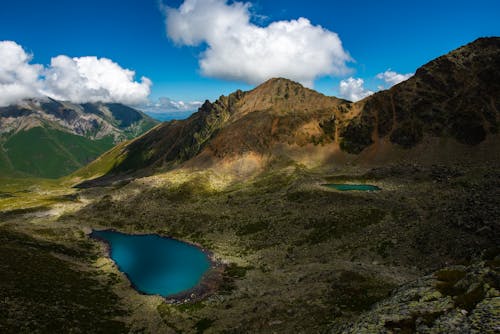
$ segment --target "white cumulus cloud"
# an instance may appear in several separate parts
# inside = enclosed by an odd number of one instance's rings
[[[39,79],[39,75],[42,69],[42,65],[31,65],[30,62],[32,58],[31,54],[26,53],[24,49],[16,43],[12,41],[0,41],[0,106],[6,106],[26,98],[38,96],[40,84]]]
[[[272,77],[285,77],[302,83],[310,87],[316,78],[327,75],[344,75],[350,71],[345,63],[353,60],[343,48],[341,40],[337,34],[311,23],[307,18],[300,18],[296,20],[274,22],[263,28],[251,23],[250,4],[234,1],[228,4],[228,0],[185,0],[179,8],[165,8],[168,35],[175,42],[181,45],[196,46],[206,43],[207,49],[201,53],[199,62],[202,74],[206,76],[246,82],[252,84],[258,84]]]
[[[403,74],[398,73],[389,69],[384,72],[377,74],[376,78],[384,81],[385,83],[389,85],[389,88],[399,83],[408,79],[412,76],[413,76],[413,73]]]
[[[23,99],[41,96],[48,96],[55,99],[71,101],[75,103],[94,102],[116,102],[134,105],[147,101],[152,83],[148,78],[142,77],[140,81],[135,81],[135,72],[124,68],[107,58],[85,57],[73,58],[63,55],[52,58],[49,66],[45,67],[38,64],[30,64],[32,56],[24,51],[22,47],[13,41],[0,41],[0,107],[19,102]]]
[[[106,58],[87,57],[73,58],[61,55],[56,57],[52,58],[50,66],[45,72],[44,88],[47,95],[59,100],[68,100],[76,103],[93,102],[119,102],[127,104],[137,104],[145,101],[150,93],[151,82],[147,77],[142,77],[140,82],[134,81],[135,72],[121,67],[116,63]]]
[[[364,87],[364,80],[360,78],[349,77],[349,78],[341,81],[340,84],[340,89],[339,89],[341,97],[354,102],[358,101],[374,93],[373,91],[369,90]]]

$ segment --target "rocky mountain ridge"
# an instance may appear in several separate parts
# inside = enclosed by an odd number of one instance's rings
[[[500,106],[500,37],[479,39],[432,61],[418,69],[413,77],[385,91],[380,92],[355,103],[326,96],[283,78],[272,79],[248,92],[238,91],[228,96],[222,96],[213,103],[206,101],[199,110],[187,120],[168,122],[107,156],[118,161],[107,163],[112,167],[97,174],[112,176],[125,173],[149,174],[183,165],[192,168],[226,168],[232,172],[248,175],[262,170],[272,161],[277,160],[308,164],[313,167],[351,163],[380,164],[412,157],[431,161],[442,152],[452,152],[450,159],[467,156],[471,147],[482,146],[488,156],[494,145],[486,139],[497,138]],[[493,159],[500,158],[493,153]]]

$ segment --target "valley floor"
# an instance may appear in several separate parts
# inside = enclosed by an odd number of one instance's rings
[[[212,333],[312,333],[461,332],[494,333],[500,329],[500,261],[498,249],[500,233],[500,169],[492,167],[459,167],[400,165],[368,170],[354,169],[323,171],[311,171],[298,166],[276,168],[249,181],[242,182],[208,171],[191,173],[180,171],[139,179],[119,188],[93,188],[77,191],[62,186],[48,191],[43,188],[32,188],[42,199],[42,208],[23,210],[12,201],[0,208],[0,332],[25,333],[81,332]],[[145,296],[134,291],[126,279],[105,255],[103,245],[86,237],[92,228],[114,228],[124,232],[157,233],[196,243],[210,250],[226,267],[217,292],[202,300],[184,303],[170,303],[157,296]],[[328,182],[370,183],[383,189],[378,192],[341,192],[321,186]],[[15,194],[4,191],[1,204]]]

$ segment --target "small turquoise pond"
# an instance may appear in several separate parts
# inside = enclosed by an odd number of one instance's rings
[[[91,237],[107,242],[110,248],[110,255],[120,270],[126,274],[136,290],[146,294],[168,296],[183,292],[196,286],[210,266],[209,258],[202,250],[194,246],[174,239],[162,237],[153,234],[147,235],[131,235],[110,230],[98,231],[91,232]]]
[[[323,184],[323,186],[335,189],[341,191],[379,191],[382,189],[378,187],[373,185],[365,184]]]

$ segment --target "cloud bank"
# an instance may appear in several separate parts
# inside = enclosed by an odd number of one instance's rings
[[[133,105],[145,102],[149,96],[152,83],[147,77],[142,77],[140,81],[134,81],[135,72],[121,67],[110,59],[91,57],[77,57],[73,58],[63,55],[52,58],[48,68],[38,64],[30,64],[32,57],[17,43],[10,41],[0,41],[0,106],[4,106],[18,102],[26,98],[45,96],[60,100],[67,100],[75,103],[96,102],[115,102]]]
[[[155,102],[151,101],[145,104],[138,106],[141,109],[148,112],[153,113],[178,112],[195,111],[204,103],[198,101],[192,101],[188,102],[180,101],[176,101],[166,97],[161,97]]]
[[[251,84],[258,84],[272,77],[284,77],[300,82],[310,88],[316,78],[328,75],[346,75],[349,71],[346,63],[353,60],[343,48],[341,40],[337,34],[311,23],[307,18],[300,18],[296,20],[274,22],[264,28],[251,23],[250,4],[235,1],[228,4],[227,0],[185,0],[179,8],[165,8],[167,32],[168,36],[179,45],[198,46],[206,43],[207,47],[200,55],[199,63],[202,74],[206,76],[245,82]]]
[[[39,80],[39,75],[43,68],[41,65],[33,65],[29,64],[32,58],[32,55],[26,53],[21,46],[11,41],[2,41],[0,44],[0,106],[5,106],[19,101],[28,97],[35,97],[40,95],[39,91],[41,84]]]

